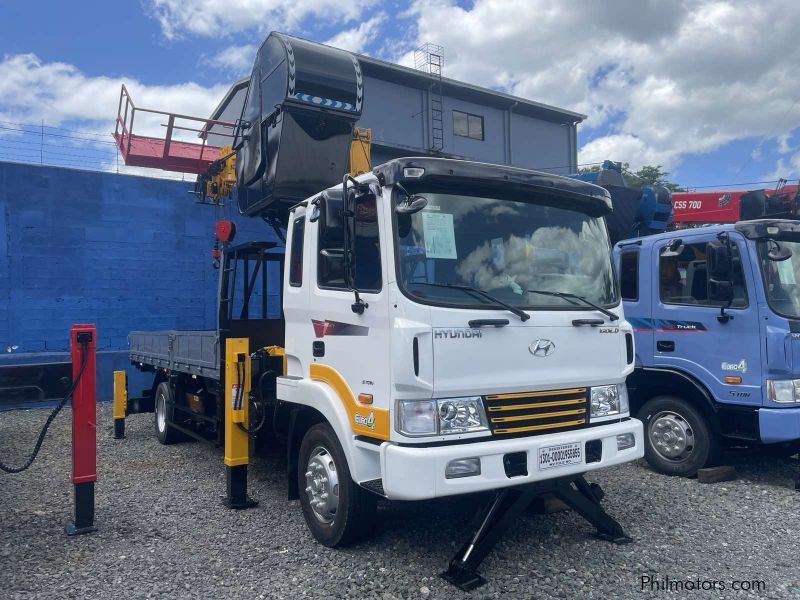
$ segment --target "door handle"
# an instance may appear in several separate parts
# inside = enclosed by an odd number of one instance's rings
[[[660,352],[673,352],[675,349],[675,342],[670,340],[661,340],[656,343],[657,350]]]

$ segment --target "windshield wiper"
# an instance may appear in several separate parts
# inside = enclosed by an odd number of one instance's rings
[[[527,292],[535,294],[553,296],[562,298],[575,305],[579,304],[572,300],[578,300],[586,305],[591,307],[609,317],[612,322],[619,319],[619,316],[608,310],[588,300],[584,297],[569,293],[528,289]]]
[[[470,286],[454,284],[421,282],[414,282],[414,285],[425,285],[435,287],[458,289],[470,293],[477,294],[491,301],[497,306],[504,308],[519,317],[522,322],[526,321],[531,317],[526,312],[512,305],[506,303],[488,293],[483,290]]]

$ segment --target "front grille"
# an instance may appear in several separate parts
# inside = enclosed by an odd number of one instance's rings
[[[490,428],[493,434],[500,435],[541,432],[548,433],[579,428],[588,424],[588,388],[574,388],[570,389],[493,395],[484,396]]]

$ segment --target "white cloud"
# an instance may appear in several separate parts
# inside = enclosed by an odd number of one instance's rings
[[[238,32],[254,30],[262,33],[270,30],[295,28],[304,20],[311,17],[334,22],[347,22],[358,18],[362,15],[365,8],[374,4],[375,0],[284,0],[148,0],[149,11],[158,21],[165,36],[171,39],[186,34],[214,37],[224,37]]]
[[[380,31],[380,27],[386,19],[385,13],[379,13],[356,27],[339,32],[324,43],[334,47],[358,53],[363,52],[366,46],[376,38]]]
[[[599,163],[607,159],[618,159],[624,162],[628,162],[633,165],[656,164],[662,164],[661,157],[658,152],[648,147],[646,143],[640,138],[630,134],[611,134],[591,140],[582,147],[580,153],[580,164],[592,164]],[[630,159],[635,157],[635,161]]]
[[[782,178],[791,180],[800,178],[800,152],[796,152],[790,156],[779,158],[773,171],[764,175],[761,180],[768,181],[773,181]]]
[[[792,150],[792,146],[790,142],[791,137],[791,133],[785,133],[777,137],[778,151],[781,154],[789,154]]]
[[[454,0],[416,0],[412,10],[418,25],[417,42],[433,41],[445,47],[445,75],[485,86],[499,87],[524,97],[576,110],[590,115],[582,127],[608,132],[585,145],[580,154],[580,161],[604,157],[630,162],[634,167],[649,162],[674,168],[684,154],[710,152],[735,139],[758,136],[775,137],[800,125],[800,105],[793,106],[798,90],[790,83],[800,79],[800,46],[795,42],[800,22],[800,4],[793,0],[677,0],[672,2],[611,0],[603,3],[587,0],[555,3],[550,0],[476,0],[469,9],[457,5]]]
[[[246,44],[229,46],[209,58],[203,59],[205,63],[230,72],[236,75],[243,75],[250,72],[254,63],[256,52],[258,48],[255,44]]]
[[[87,76],[73,65],[56,62],[43,62],[34,54],[5,55],[0,63],[0,120],[9,123],[25,124],[42,122],[51,127],[67,126],[71,129],[86,132],[58,139],[60,146],[53,149],[53,156],[60,156],[67,165],[81,166],[80,156],[86,163],[90,159],[113,171],[116,167],[114,145],[91,142],[94,137],[109,142],[114,128],[121,86],[124,82],[138,108],[149,108],[202,117],[208,116],[227,90],[227,85],[207,87],[191,82],[164,86],[148,85],[134,79]],[[159,115],[150,116],[137,112],[135,131],[146,134],[163,136],[166,117]],[[24,133],[4,129],[0,133],[6,141],[33,146]],[[197,139],[186,133],[186,139]]]
[[[227,90],[227,85],[207,87],[191,82],[163,86],[147,85],[132,78],[91,77],[84,74],[73,65],[57,62],[45,63],[33,54],[5,55],[0,65],[0,115],[3,119],[34,123],[43,120],[49,124],[56,125],[73,120],[84,122],[104,133],[110,133],[116,115],[121,85],[125,84],[132,95],[137,106],[165,110],[203,117],[208,116]]]

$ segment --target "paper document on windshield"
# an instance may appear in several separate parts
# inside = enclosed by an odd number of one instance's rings
[[[793,268],[792,261],[782,261],[776,263],[781,284],[796,284],[796,280],[795,273]]]
[[[452,259],[457,259],[457,255],[454,231],[454,226],[453,215],[448,213],[437,213],[424,211],[422,214],[422,220],[425,243],[426,258]]]

